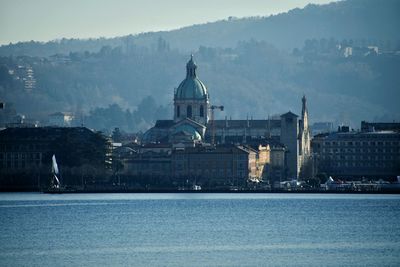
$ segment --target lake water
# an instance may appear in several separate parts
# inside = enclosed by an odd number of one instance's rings
[[[34,193],[1,193],[0,198],[0,266],[309,266],[400,266],[400,195],[267,194],[75,194],[53,195]]]

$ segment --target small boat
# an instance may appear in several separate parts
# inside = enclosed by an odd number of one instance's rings
[[[49,188],[48,188],[42,192],[47,193],[60,194],[62,193],[75,192],[76,190],[72,188],[67,188],[61,185],[61,182],[58,176],[56,175],[59,175],[59,170],[55,155],[53,155],[52,158],[52,175]]]
[[[58,189],[60,189],[60,181],[58,177],[57,176],[59,173],[59,171],[55,155],[53,153],[52,160],[52,176],[53,174],[51,181],[51,188]]]

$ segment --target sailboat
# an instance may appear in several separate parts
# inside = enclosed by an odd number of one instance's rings
[[[51,173],[52,173],[50,184],[50,185],[47,189],[42,192],[47,193],[55,194],[68,193],[72,193],[76,192],[76,188],[67,187],[63,185],[61,185],[61,181],[59,177],[60,171],[59,173],[59,168],[57,162],[56,157],[53,153],[52,160],[52,169]]]
[[[61,187],[61,183],[59,177],[58,178],[59,172],[59,170],[55,155],[53,155],[52,158],[52,169],[51,173],[52,173],[49,187],[42,192],[47,193],[52,193],[50,194],[59,193],[57,194],[64,192],[64,188]]]
[[[53,153],[52,160],[52,175],[53,175],[51,183],[51,187],[54,189],[59,189],[60,187],[60,181],[58,177],[57,176],[59,173],[59,171],[55,155]]]

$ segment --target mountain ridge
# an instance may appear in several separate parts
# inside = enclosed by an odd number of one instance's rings
[[[66,54],[70,52],[98,52],[102,46],[110,45],[111,47],[126,46],[129,42],[135,45],[150,47],[157,43],[157,39],[161,37],[167,41],[172,49],[177,49],[183,52],[189,52],[197,50],[199,46],[216,47],[235,47],[238,42],[253,39],[259,41],[266,41],[283,50],[290,50],[301,47],[307,39],[333,38],[338,39],[374,39],[395,42],[400,41],[400,31],[396,28],[400,23],[400,1],[392,0],[379,1],[375,0],[347,0],[321,5],[310,4],[302,9],[297,8],[279,14],[262,17],[248,17],[236,19],[225,19],[207,23],[188,26],[168,31],[147,32],[138,34],[111,38],[67,39],[61,39],[61,41],[37,42],[24,42],[0,46],[0,55],[7,56],[11,55],[46,56],[59,53]]]

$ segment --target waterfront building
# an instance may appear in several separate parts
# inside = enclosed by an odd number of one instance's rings
[[[271,183],[275,181],[283,181],[288,168],[285,163],[285,146],[273,140],[269,140],[261,144],[255,144],[247,146],[229,144],[212,146],[208,144],[200,144],[196,146],[178,146],[175,144],[161,143],[155,144],[145,144],[141,146],[131,147],[127,145],[113,149],[114,156],[113,161],[121,163],[123,167],[118,169],[116,174],[124,178],[127,183],[131,183],[139,178],[147,179],[154,182],[151,178],[159,178],[156,184],[176,181],[185,177],[201,181],[207,180],[208,182],[220,184],[230,184],[233,180],[240,181],[248,179],[254,181],[262,181]],[[240,163],[242,164],[226,163],[239,160],[237,153],[250,154],[250,159],[248,164]],[[200,166],[194,163],[196,160],[200,160]]]
[[[340,127],[338,132],[322,134],[315,136],[312,142],[313,151],[317,157],[318,173],[325,173],[329,176],[348,179],[360,179],[364,178],[373,179],[393,179],[400,174],[400,133],[392,131],[350,131],[348,127]]]
[[[0,131],[0,182],[2,187],[13,186],[17,186],[21,188],[35,188],[39,186],[46,186],[50,176],[52,155],[56,155],[57,159],[64,182],[73,183],[81,183],[82,177],[99,178],[104,170],[111,165],[111,142],[101,134],[90,130],[84,127],[21,127],[17,128],[7,128]]]
[[[172,172],[174,177],[189,180],[189,182],[196,183],[210,187],[211,185],[216,186],[244,186],[249,179],[255,179],[257,175],[257,171],[256,156],[257,152],[249,147],[243,146],[225,145],[219,146],[197,147],[175,150],[172,154]]]
[[[159,178],[166,179],[171,177],[171,155],[170,151],[159,150],[158,152],[151,150],[146,150],[139,153],[133,153],[126,157],[124,159],[123,163],[124,167],[120,173],[122,175],[135,178],[141,177],[142,178]]]
[[[197,76],[197,66],[192,56],[186,66],[186,77],[180,84],[174,93],[174,116],[173,120],[158,120],[155,125],[144,134],[143,139],[143,143],[171,143],[175,148],[194,147],[203,143],[245,145],[257,143],[260,144],[268,138],[273,138],[285,146],[286,160],[287,167],[284,174],[291,178],[298,178],[303,166],[306,164],[310,156],[310,131],[308,125],[308,113],[305,95],[302,100],[302,111],[300,119],[296,114],[289,111],[278,118],[258,120],[249,119],[243,120],[213,120],[212,116],[213,108],[223,108],[210,105],[210,99],[208,91],[205,85]]]
[[[143,146],[136,151],[124,149],[127,153],[122,154],[122,148],[119,149],[120,160],[124,166],[119,173],[128,184],[140,180],[142,184],[147,184],[154,186],[161,184],[171,185],[190,186],[198,184],[206,188],[213,188],[212,185],[217,186],[244,186],[248,180],[259,180],[260,176],[264,170],[263,167],[269,164],[269,146],[260,146],[258,151],[246,146],[225,145],[209,146],[181,147],[172,147],[172,145],[160,144],[149,144]]]

